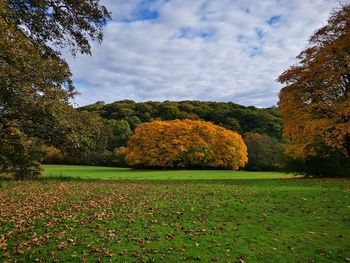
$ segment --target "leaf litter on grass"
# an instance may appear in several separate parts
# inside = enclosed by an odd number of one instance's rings
[[[292,180],[270,180],[266,182],[237,182],[233,183],[201,182],[203,183],[174,181],[167,182],[65,181],[6,183],[0,193],[0,258],[7,260],[32,261],[135,261],[139,262],[167,260],[245,262],[257,261],[272,262],[285,259],[286,254],[291,261],[318,260],[318,262],[334,260],[340,261],[350,257],[348,250],[349,244],[349,228],[350,218],[347,207],[349,203],[349,192],[340,190],[338,181],[329,181],[325,186],[322,181],[315,186],[312,181]],[[349,180],[341,183],[350,185]]]

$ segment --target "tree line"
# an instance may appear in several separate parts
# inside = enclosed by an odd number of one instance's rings
[[[264,109],[257,108],[253,106],[247,107],[230,102],[214,102],[192,101],[181,101],[177,102],[173,101],[157,102],[135,102],[131,100],[124,100],[106,104],[100,101],[94,104],[83,107],[79,109],[95,113],[105,119],[112,120],[126,120],[132,130],[142,122],[148,122],[154,120],[164,120],[187,119],[208,121],[239,133],[256,132],[268,135],[279,140],[282,140],[282,119],[278,111],[277,107],[273,107]]]
[[[120,155],[116,154],[121,147],[126,147],[136,128],[141,124],[160,120],[164,121],[175,120],[194,120],[207,121],[243,135],[244,140],[249,146],[250,160],[246,169],[255,170],[280,170],[284,165],[281,156],[283,156],[282,121],[281,117],[276,107],[262,109],[254,107],[247,107],[230,102],[215,102],[185,101],[175,102],[171,101],[161,102],[135,102],[131,100],[124,100],[106,104],[101,101],[78,109],[83,112],[88,111],[99,116],[104,124],[104,135],[107,139],[104,150],[99,152],[93,151],[86,151],[79,153],[62,152],[55,155],[50,154],[45,162],[52,163],[94,165],[125,165],[124,159],[120,159]]]

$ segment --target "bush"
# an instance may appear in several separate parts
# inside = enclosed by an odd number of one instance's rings
[[[234,132],[208,122],[189,120],[175,120],[173,121],[156,121],[148,123],[143,123],[136,128],[135,133],[130,139],[127,148],[125,160],[130,166],[143,167],[176,168],[213,168],[238,169],[247,163],[247,149],[241,137],[238,133]]]

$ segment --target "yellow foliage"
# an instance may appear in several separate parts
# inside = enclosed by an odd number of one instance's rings
[[[137,127],[134,134],[129,141],[125,161],[132,166],[153,167],[176,168],[202,168],[206,167],[215,168],[227,168],[235,170],[245,166],[247,162],[247,149],[241,137],[238,133],[226,129],[208,122],[189,120],[175,120],[173,121],[155,121],[148,123],[143,123]]]
[[[286,150],[288,155],[296,159],[304,159],[317,156],[326,158],[330,151],[341,153],[344,157],[349,158],[350,154],[350,72],[349,68],[350,60],[350,5],[345,5],[333,12],[326,26],[315,32],[309,40],[308,47],[297,57],[299,63],[291,67],[278,78],[279,82],[285,85],[280,92],[279,108],[284,121],[283,133],[288,142]]]
[[[51,160],[55,159],[58,160],[63,159],[63,157],[62,152],[58,149],[52,146],[47,146],[45,149],[45,160]]]

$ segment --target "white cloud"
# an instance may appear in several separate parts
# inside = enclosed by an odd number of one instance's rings
[[[302,0],[275,0],[251,1],[241,0],[236,1],[226,0],[207,1],[203,0],[140,1],[104,0],[103,2],[113,13],[113,21],[108,24],[105,30],[105,39],[101,46],[93,45],[93,56],[79,56],[75,59],[67,57],[73,73],[75,83],[81,95],[76,98],[75,102],[82,105],[101,100],[108,102],[121,99],[132,99],[137,101],[158,100],[183,100],[188,99],[222,101],[231,101],[245,105],[268,106],[277,104],[280,85],[274,81],[282,72],[295,62],[295,57],[305,47],[308,37],[318,28],[325,24],[331,9],[336,6],[335,2],[327,0],[306,1]],[[268,20],[275,16],[273,23],[268,24]]]

